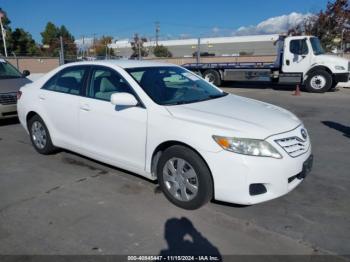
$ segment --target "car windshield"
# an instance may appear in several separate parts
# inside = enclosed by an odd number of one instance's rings
[[[0,60],[0,79],[6,79],[17,78],[21,78],[22,76],[22,74],[13,66],[9,63],[4,60]]]
[[[315,37],[311,37],[310,40],[313,50],[314,54],[316,55],[320,55],[325,53],[325,52],[321,44],[319,39]]]
[[[126,70],[139,84],[152,100],[158,104],[163,105],[174,105],[198,102],[221,97],[228,94],[214,87],[210,84],[196,75],[185,70],[179,67],[144,67],[142,68],[130,68]]]

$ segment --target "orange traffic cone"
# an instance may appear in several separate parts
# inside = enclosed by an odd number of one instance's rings
[[[295,91],[293,95],[296,96],[301,96],[300,87],[298,83],[296,86],[296,87]]]

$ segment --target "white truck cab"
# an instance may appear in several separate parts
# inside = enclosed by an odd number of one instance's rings
[[[308,91],[313,92],[324,92],[336,86],[340,82],[347,82],[349,78],[350,65],[348,60],[343,58],[332,55],[326,55],[322,47],[318,38],[313,36],[291,36],[284,39],[282,72],[287,73],[302,73],[303,77],[303,81]]]

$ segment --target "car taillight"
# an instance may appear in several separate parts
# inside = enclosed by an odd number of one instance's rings
[[[17,100],[19,100],[20,99],[22,95],[22,91],[18,91],[17,94]]]

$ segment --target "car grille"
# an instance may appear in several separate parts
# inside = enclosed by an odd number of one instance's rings
[[[295,157],[299,156],[303,154],[307,151],[309,147],[309,143],[306,142],[308,141],[305,141],[298,137],[295,136],[293,137],[284,138],[280,139],[274,141],[281,146],[291,157]]]
[[[17,94],[15,93],[3,93],[1,94],[0,95],[0,104],[7,105],[12,104],[16,104],[17,102]]]

